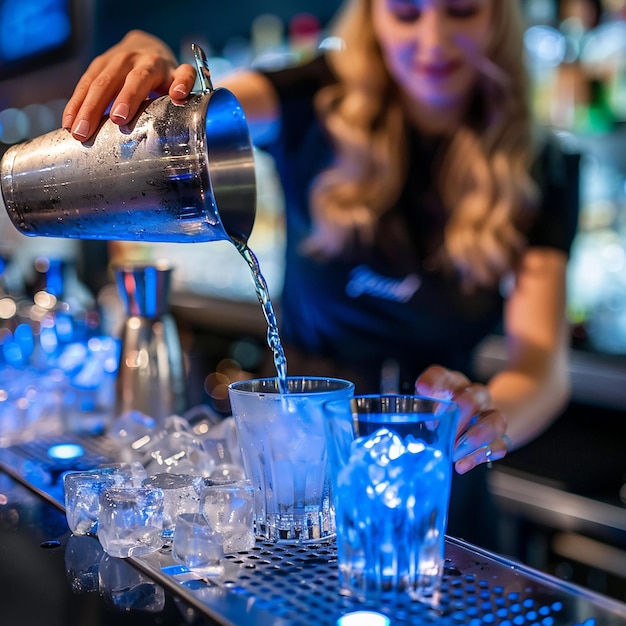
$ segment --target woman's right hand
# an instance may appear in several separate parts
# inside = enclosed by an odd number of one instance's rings
[[[93,60],[79,81],[63,112],[62,125],[80,142],[90,138],[98,127],[101,119],[110,104],[110,121],[123,126],[136,114],[142,102],[152,94],[162,95],[168,93],[173,101],[183,101],[192,90],[195,80],[195,69],[189,64],[178,65],[175,55],[163,41],[143,31],[132,30],[120,42]]]

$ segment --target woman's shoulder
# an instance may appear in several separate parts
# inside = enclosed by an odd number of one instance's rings
[[[305,62],[294,63],[277,69],[258,69],[273,85],[280,97],[296,96],[301,97],[309,97],[323,87],[335,83],[336,79],[330,68],[326,54],[320,53],[319,55]]]
[[[577,231],[580,206],[580,154],[572,150],[552,131],[546,129],[537,145],[536,157],[532,169],[532,175],[539,189],[541,200],[533,227],[529,234],[529,245],[555,247],[569,253],[574,238]]]
[[[573,183],[578,183],[580,155],[577,151],[570,149],[564,141],[551,129],[542,129],[535,142],[535,156],[531,171],[534,179],[542,189],[547,185],[569,186]]]
[[[315,140],[317,146],[321,137],[315,103],[316,94],[326,86],[333,83],[334,79],[325,55],[321,54],[312,60],[279,69],[265,70],[260,70],[273,86],[277,97],[280,109],[280,124],[278,132],[262,142],[264,146],[269,148],[274,144],[280,145],[291,154],[299,152],[303,147],[305,141],[309,141],[312,135]]]

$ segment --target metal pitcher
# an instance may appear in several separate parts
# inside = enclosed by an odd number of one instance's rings
[[[248,126],[241,105],[231,92],[222,88],[213,89],[204,54],[198,46],[193,45],[201,90],[192,94],[184,104],[175,104],[167,95],[147,101],[129,124],[120,128],[105,117],[94,137],[82,144],[60,129],[9,148],[0,162],[0,186],[7,212],[17,229],[27,235],[85,239],[172,242],[193,242],[223,240],[247,241],[253,226],[256,208],[256,191],[254,161]]]
[[[131,264],[113,267],[119,295],[126,310],[126,319],[120,334],[121,342],[120,358],[115,390],[115,417],[120,416],[131,411],[139,411],[154,418],[160,424],[172,414],[181,415],[187,409],[184,359],[175,320],[169,312],[169,301],[172,267],[165,263],[154,265]]]

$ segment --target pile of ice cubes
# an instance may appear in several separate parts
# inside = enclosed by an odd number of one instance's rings
[[[228,479],[221,481],[188,474],[160,473],[148,476],[141,464],[136,462],[100,466],[90,470],[67,472],[64,478],[66,516],[70,530],[76,535],[96,535],[104,551],[111,556],[123,558],[147,554],[171,545],[174,559],[192,569],[204,569],[203,575],[220,572],[220,561],[225,554],[248,550],[254,546],[253,517],[253,491],[249,481]]]
[[[96,535],[104,552],[111,556],[123,558],[145,554],[171,547],[174,560],[203,576],[221,573],[224,554],[250,550],[254,546],[253,509],[254,493],[243,468],[232,417],[213,422],[211,415],[199,410],[190,417],[171,416],[160,426],[150,417],[137,412],[129,413],[114,421],[107,434],[117,443],[117,462],[87,470],[67,472],[63,480],[67,522],[73,535]]]
[[[233,418],[216,418],[210,409],[199,406],[183,416],[172,415],[161,426],[151,417],[137,411],[130,412],[114,420],[107,430],[107,434],[116,444],[118,460],[130,463],[136,461],[140,462],[145,468],[148,475],[163,472],[170,472],[222,479],[228,478],[237,479],[245,478],[244,471]]]

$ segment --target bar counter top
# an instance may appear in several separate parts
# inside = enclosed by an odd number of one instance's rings
[[[227,555],[223,575],[202,579],[173,561],[167,548],[142,558],[116,559],[104,554],[96,537],[71,535],[65,522],[61,478],[64,471],[92,467],[113,458],[111,444],[103,437],[71,437],[31,442],[0,449],[0,611],[2,626],[97,624],[131,624],[254,626],[332,626],[343,623],[405,625],[412,624],[534,626],[616,626],[626,624],[626,604],[561,580],[452,537],[446,539],[446,573],[437,607],[411,601],[382,599],[378,602],[362,602],[339,595],[334,541],[306,546],[259,542],[249,551]],[[69,462],[52,461],[46,451],[61,442],[81,445],[83,453]],[[341,622],[343,616],[361,611],[373,612],[379,621]]]

